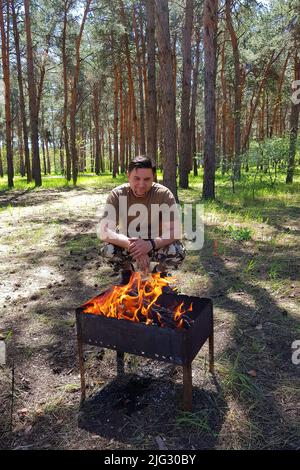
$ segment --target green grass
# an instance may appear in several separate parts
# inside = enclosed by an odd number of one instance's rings
[[[71,383],[63,385],[62,385],[58,387],[57,386],[57,390],[61,391],[65,393],[72,393],[76,392],[80,390],[80,385],[76,383]]]
[[[84,234],[86,235],[79,236],[76,238],[69,240],[65,245],[65,250],[68,251],[74,255],[86,252],[88,249],[99,246],[99,239],[98,239],[96,234]]]
[[[225,394],[231,394],[238,397],[242,399],[247,399],[251,400],[258,396],[259,392],[258,388],[254,382],[254,378],[245,374],[241,369],[240,362],[240,353],[238,353],[234,361],[231,362],[226,359],[217,365],[217,369],[218,368],[222,377],[222,381],[221,384]],[[255,344],[253,348],[254,352],[258,352],[259,346],[261,345]]]
[[[218,169],[216,173],[216,201],[205,202],[205,209],[211,212],[223,213],[223,215],[235,214],[235,216],[240,216],[244,220],[249,220],[254,219],[259,221],[263,220],[266,209],[286,208],[300,203],[300,169],[296,169],[294,179],[293,185],[285,185],[285,172],[279,173],[277,182],[272,186],[269,182],[268,178],[264,177],[256,183],[255,192],[255,197],[253,198],[253,181],[251,170],[247,173],[243,174],[241,180],[235,184],[235,191],[233,194],[230,175],[224,175],[223,177]],[[109,172],[99,176],[91,174],[83,174],[79,175],[77,183],[77,188],[108,190],[127,181],[126,175],[119,175],[114,179]],[[74,188],[72,182],[68,182],[63,176],[52,175],[42,177],[42,188],[34,188],[34,183],[27,184],[25,177],[16,176],[14,180],[15,184],[14,189],[19,190],[28,190],[41,191],[44,189],[70,189]],[[190,173],[189,179],[190,189],[184,190],[179,188],[179,199],[183,202],[200,201],[201,197],[203,176],[203,169],[199,169],[199,176],[195,177]],[[0,192],[8,189],[6,177],[0,179]],[[158,171],[158,181],[162,183],[162,174]]]
[[[249,274],[250,273],[254,272],[257,266],[257,260],[251,259],[247,264],[244,269],[244,272]]]
[[[209,419],[211,411],[205,408],[200,411],[195,413],[189,412],[181,412],[176,418],[176,425],[183,426],[187,426],[201,431],[210,435],[217,436],[217,433],[213,432],[209,424]]]
[[[228,233],[231,238],[236,241],[247,241],[251,239],[251,233],[252,233],[251,229],[247,228],[248,227],[242,228],[240,228],[234,227],[230,225],[227,230]]]
[[[14,181],[14,190],[31,190],[40,191],[44,189],[73,189],[74,187],[72,181],[68,182],[63,176],[51,175],[42,177],[42,186],[39,188],[35,188],[34,181],[27,185],[26,177],[15,176]],[[118,175],[114,180],[111,175],[107,173],[100,176],[87,174],[83,174],[78,177],[77,183],[77,187],[86,189],[91,188],[109,189],[126,181],[126,175]],[[3,191],[8,190],[7,182],[7,178],[0,178],[0,192]]]

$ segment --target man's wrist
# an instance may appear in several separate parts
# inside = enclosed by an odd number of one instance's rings
[[[154,251],[156,248],[155,242],[154,239],[150,239],[148,240],[150,243],[152,248],[150,248]]]

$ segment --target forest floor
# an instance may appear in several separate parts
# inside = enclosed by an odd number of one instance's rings
[[[300,296],[299,265],[300,203],[297,191],[259,196],[253,201],[238,196],[207,204],[205,208],[205,242],[202,251],[189,252],[180,270],[174,272],[181,292],[191,295],[211,297],[214,305],[215,352],[215,375],[208,372],[208,348],[205,344],[193,362],[193,412],[181,412],[182,368],[131,355],[125,354],[125,377],[118,377],[116,373],[116,355],[114,351],[85,346],[85,364],[88,380],[87,401],[80,407],[80,384],[74,309],[115,282],[110,269],[99,256],[100,243],[96,235],[97,207],[108,195],[108,187],[89,187],[4,191],[0,193],[0,333],[7,346],[7,365],[0,368],[0,449],[300,449],[300,365],[292,362],[292,343],[300,338],[299,300]],[[180,201],[196,201],[200,190],[196,184],[191,190],[180,192]],[[11,399],[13,370],[14,374],[13,404]]]

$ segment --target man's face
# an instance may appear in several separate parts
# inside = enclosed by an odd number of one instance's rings
[[[131,189],[136,197],[143,197],[151,190],[152,184],[154,180],[153,173],[151,168],[135,168],[129,173],[127,173],[128,179],[129,184]]]

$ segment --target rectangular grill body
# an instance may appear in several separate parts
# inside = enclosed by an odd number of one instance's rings
[[[210,371],[213,371],[213,307],[211,299],[177,294],[163,294],[157,299],[156,304],[172,309],[173,306],[183,302],[186,309],[192,304],[192,311],[188,312],[188,317],[194,321],[188,329],[163,327],[141,323],[123,319],[119,320],[101,315],[87,313],[83,312],[89,302],[95,302],[103,293],[76,309],[76,318],[80,368],[81,374],[81,385],[82,399],[85,399],[85,389],[83,355],[83,344],[87,344],[116,350],[120,361],[124,353],[128,353],[183,366],[184,378],[184,403],[184,409],[191,409],[191,363],[205,342],[209,338]]]

